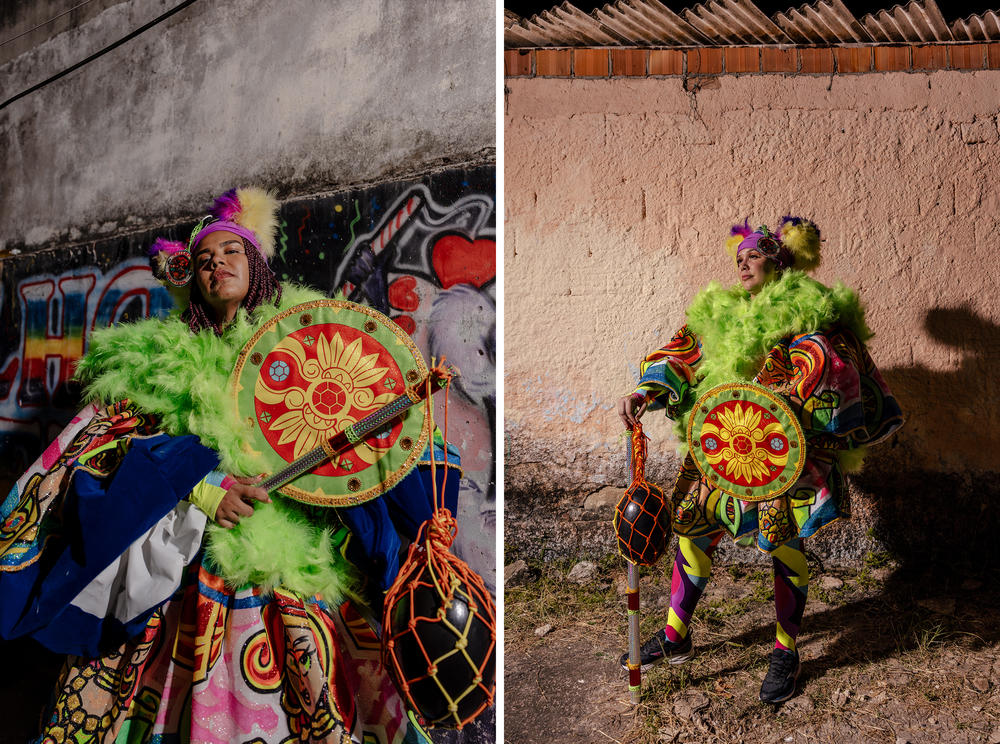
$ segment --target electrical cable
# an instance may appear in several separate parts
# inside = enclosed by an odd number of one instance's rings
[[[197,0],[184,0],[172,9],[113,43],[77,63],[0,103],[0,111],[12,103],[67,75],[124,44],[192,4]]]
[[[1,47],[36,30],[53,22],[59,18],[91,2],[91,0],[83,0],[83,1],[50,19],[39,24],[15,36],[0,43]]]

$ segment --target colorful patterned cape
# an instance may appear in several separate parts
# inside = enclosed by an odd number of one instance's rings
[[[743,290],[712,287],[699,295],[688,314],[689,322],[674,335],[668,344],[643,359],[637,392],[645,393],[650,409],[664,409],[668,417],[684,423],[699,388],[703,393],[720,382],[755,381],[785,398],[802,425],[807,446],[805,467],[799,479],[777,498],[756,503],[746,502],[710,486],[700,475],[689,454],[684,459],[671,496],[673,530],[692,538],[725,529],[743,544],[757,531],[756,545],[767,553],[795,537],[807,537],[839,518],[849,516],[843,462],[848,453],[885,439],[903,423],[901,410],[858,335],[869,335],[854,294],[828,289],[799,275],[777,281],[758,309]],[[781,314],[782,306],[802,304],[804,294],[813,305],[822,303],[820,312],[804,319]],[[705,362],[715,353],[714,363],[707,371]]]
[[[140,631],[156,605],[168,599],[178,586],[186,564],[194,558],[205,526],[205,517],[181,499],[219,460],[193,436],[169,437],[157,431],[157,421],[126,400],[104,407],[90,405],[78,414],[13,487],[0,508],[0,636],[7,638],[29,635],[57,653],[94,654]],[[164,558],[154,572],[133,571],[132,585],[143,584],[143,599],[136,605],[112,574],[128,562],[121,556],[154,550],[169,537],[173,548],[156,553]]]
[[[75,418],[22,477],[0,507],[0,636],[11,638],[30,634],[53,651],[75,654],[67,660],[39,742],[366,742],[392,744],[429,741],[411,718],[382,666],[378,639],[367,618],[378,616],[381,593],[396,577],[401,540],[414,538],[420,523],[430,515],[433,502],[428,448],[415,469],[384,497],[346,509],[320,509],[273,497],[284,519],[312,526],[335,572],[355,564],[367,581],[350,595],[369,598],[373,605],[342,597],[303,595],[278,582],[271,588],[234,578],[210,558],[213,539],[239,542],[253,532],[216,528],[185,497],[199,481],[218,476],[219,455],[170,422],[198,420],[172,411],[154,415],[125,399],[109,406],[89,405]],[[198,394],[210,403],[225,394],[225,363],[238,339],[200,339],[168,362],[183,357],[190,368],[165,380],[168,386],[199,378]],[[159,353],[134,354],[135,327],[105,341],[103,364],[113,367],[114,351],[154,370],[167,363],[168,345]],[[150,374],[130,374],[114,371],[145,400],[179,400],[185,392],[145,386]],[[439,491],[447,468],[459,469],[458,452],[434,440]],[[455,512],[460,473],[449,479],[444,504]],[[247,524],[267,511],[260,507]]]

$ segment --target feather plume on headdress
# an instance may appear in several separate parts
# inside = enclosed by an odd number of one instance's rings
[[[150,259],[150,267],[154,276],[166,287],[173,299],[175,306],[182,307],[186,306],[189,301],[189,289],[185,286],[179,286],[168,280],[169,269],[168,264],[171,258],[179,254],[186,253],[188,249],[186,242],[171,240],[160,237],[155,239],[148,252]]]
[[[231,190],[218,197],[210,211],[218,219],[233,222],[251,231],[257,236],[262,255],[269,260],[274,256],[278,225],[277,213],[279,205],[272,192],[255,186],[251,186]]]
[[[725,243],[725,247],[730,256],[735,260],[737,259],[737,250],[740,244],[746,236],[752,233],[749,223],[748,217],[743,224],[738,224],[733,226],[730,231],[730,236]]]
[[[191,236],[187,242],[156,238],[149,250],[151,268],[156,278],[165,284],[175,297],[175,304],[182,306],[188,303],[186,285],[191,279],[193,271],[191,252],[205,235],[220,230],[230,230],[257,246],[266,261],[274,255],[278,225],[278,203],[273,193],[256,186],[229,190],[215,199],[209,215],[204,218],[193,228]]]
[[[780,255],[776,258],[781,265],[806,272],[811,271],[819,265],[821,245],[820,232],[817,226],[809,220],[799,217],[785,215],[780,222],[780,229],[774,236],[781,243],[783,259]],[[741,243],[754,232],[749,225],[749,219],[742,224],[735,225],[731,228],[730,236],[725,242],[725,247],[728,254],[736,261]],[[762,226],[759,230],[766,231],[766,226]]]
[[[786,215],[782,219],[778,234],[782,243],[794,256],[793,268],[803,271],[810,271],[816,268],[820,263],[821,240],[819,228],[812,222],[803,218]]]

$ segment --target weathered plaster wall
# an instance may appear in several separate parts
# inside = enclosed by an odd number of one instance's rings
[[[0,4],[0,36],[3,40],[0,50],[0,65],[22,54],[55,35],[76,27],[94,17],[109,7],[120,3],[124,0],[90,0],[82,4],[79,0],[7,0]]]
[[[495,140],[493,3],[481,0],[466,3],[323,0],[229,0],[194,3],[162,24],[77,71],[0,110],[0,248],[35,246],[54,240],[112,233],[191,214],[196,205],[235,182],[260,181],[281,186],[282,195],[309,193],[418,174],[440,165],[492,159]],[[163,0],[134,0],[113,5],[73,30],[65,31],[0,66],[0,102],[127,34],[177,4]]]
[[[633,389],[642,355],[663,344],[683,321],[683,311],[697,289],[712,278],[728,284],[737,279],[722,246],[730,225],[745,218],[770,224],[786,213],[811,216],[823,230],[824,262],[815,276],[826,283],[840,279],[860,292],[876,335],[870,349],[910,419],[899,435],[874,450],[864,472],[853,480],[854,522],[832,528],[813,545],[835,561],[885,547],[914,560],[955,550],[996,552],[985,536],[989,524],[995,529],[1000,411],[996,370],[1000,359],[1000,330],[995,243],[1000,220],[998,128],[1000,72],[937,73],[816,76],[762,75],[630,80],[507,79],[505,99],[505,489],[508,545],[529,553],[598,553],[612,549],[609,507],[625,482],[622,429],[614,410],[617,398]],[[654,479],[669,484],[677,463],[668,422],[659,414],[646,417]]]

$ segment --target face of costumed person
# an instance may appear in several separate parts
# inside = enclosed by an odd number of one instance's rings
[[[216,322],[222,325],[232,321],[249,290],[249,265],[243,239],[234,233],[223,229],[206,235],[195,248],[193,257],[195,281],[205,303],[214,313]]]
[[[775,264],[760,251],[756,248],[749,248],[740,252],[737,261],[737,271],[744,289],[752,294],[756,294],[767,283],[778,276]]]

